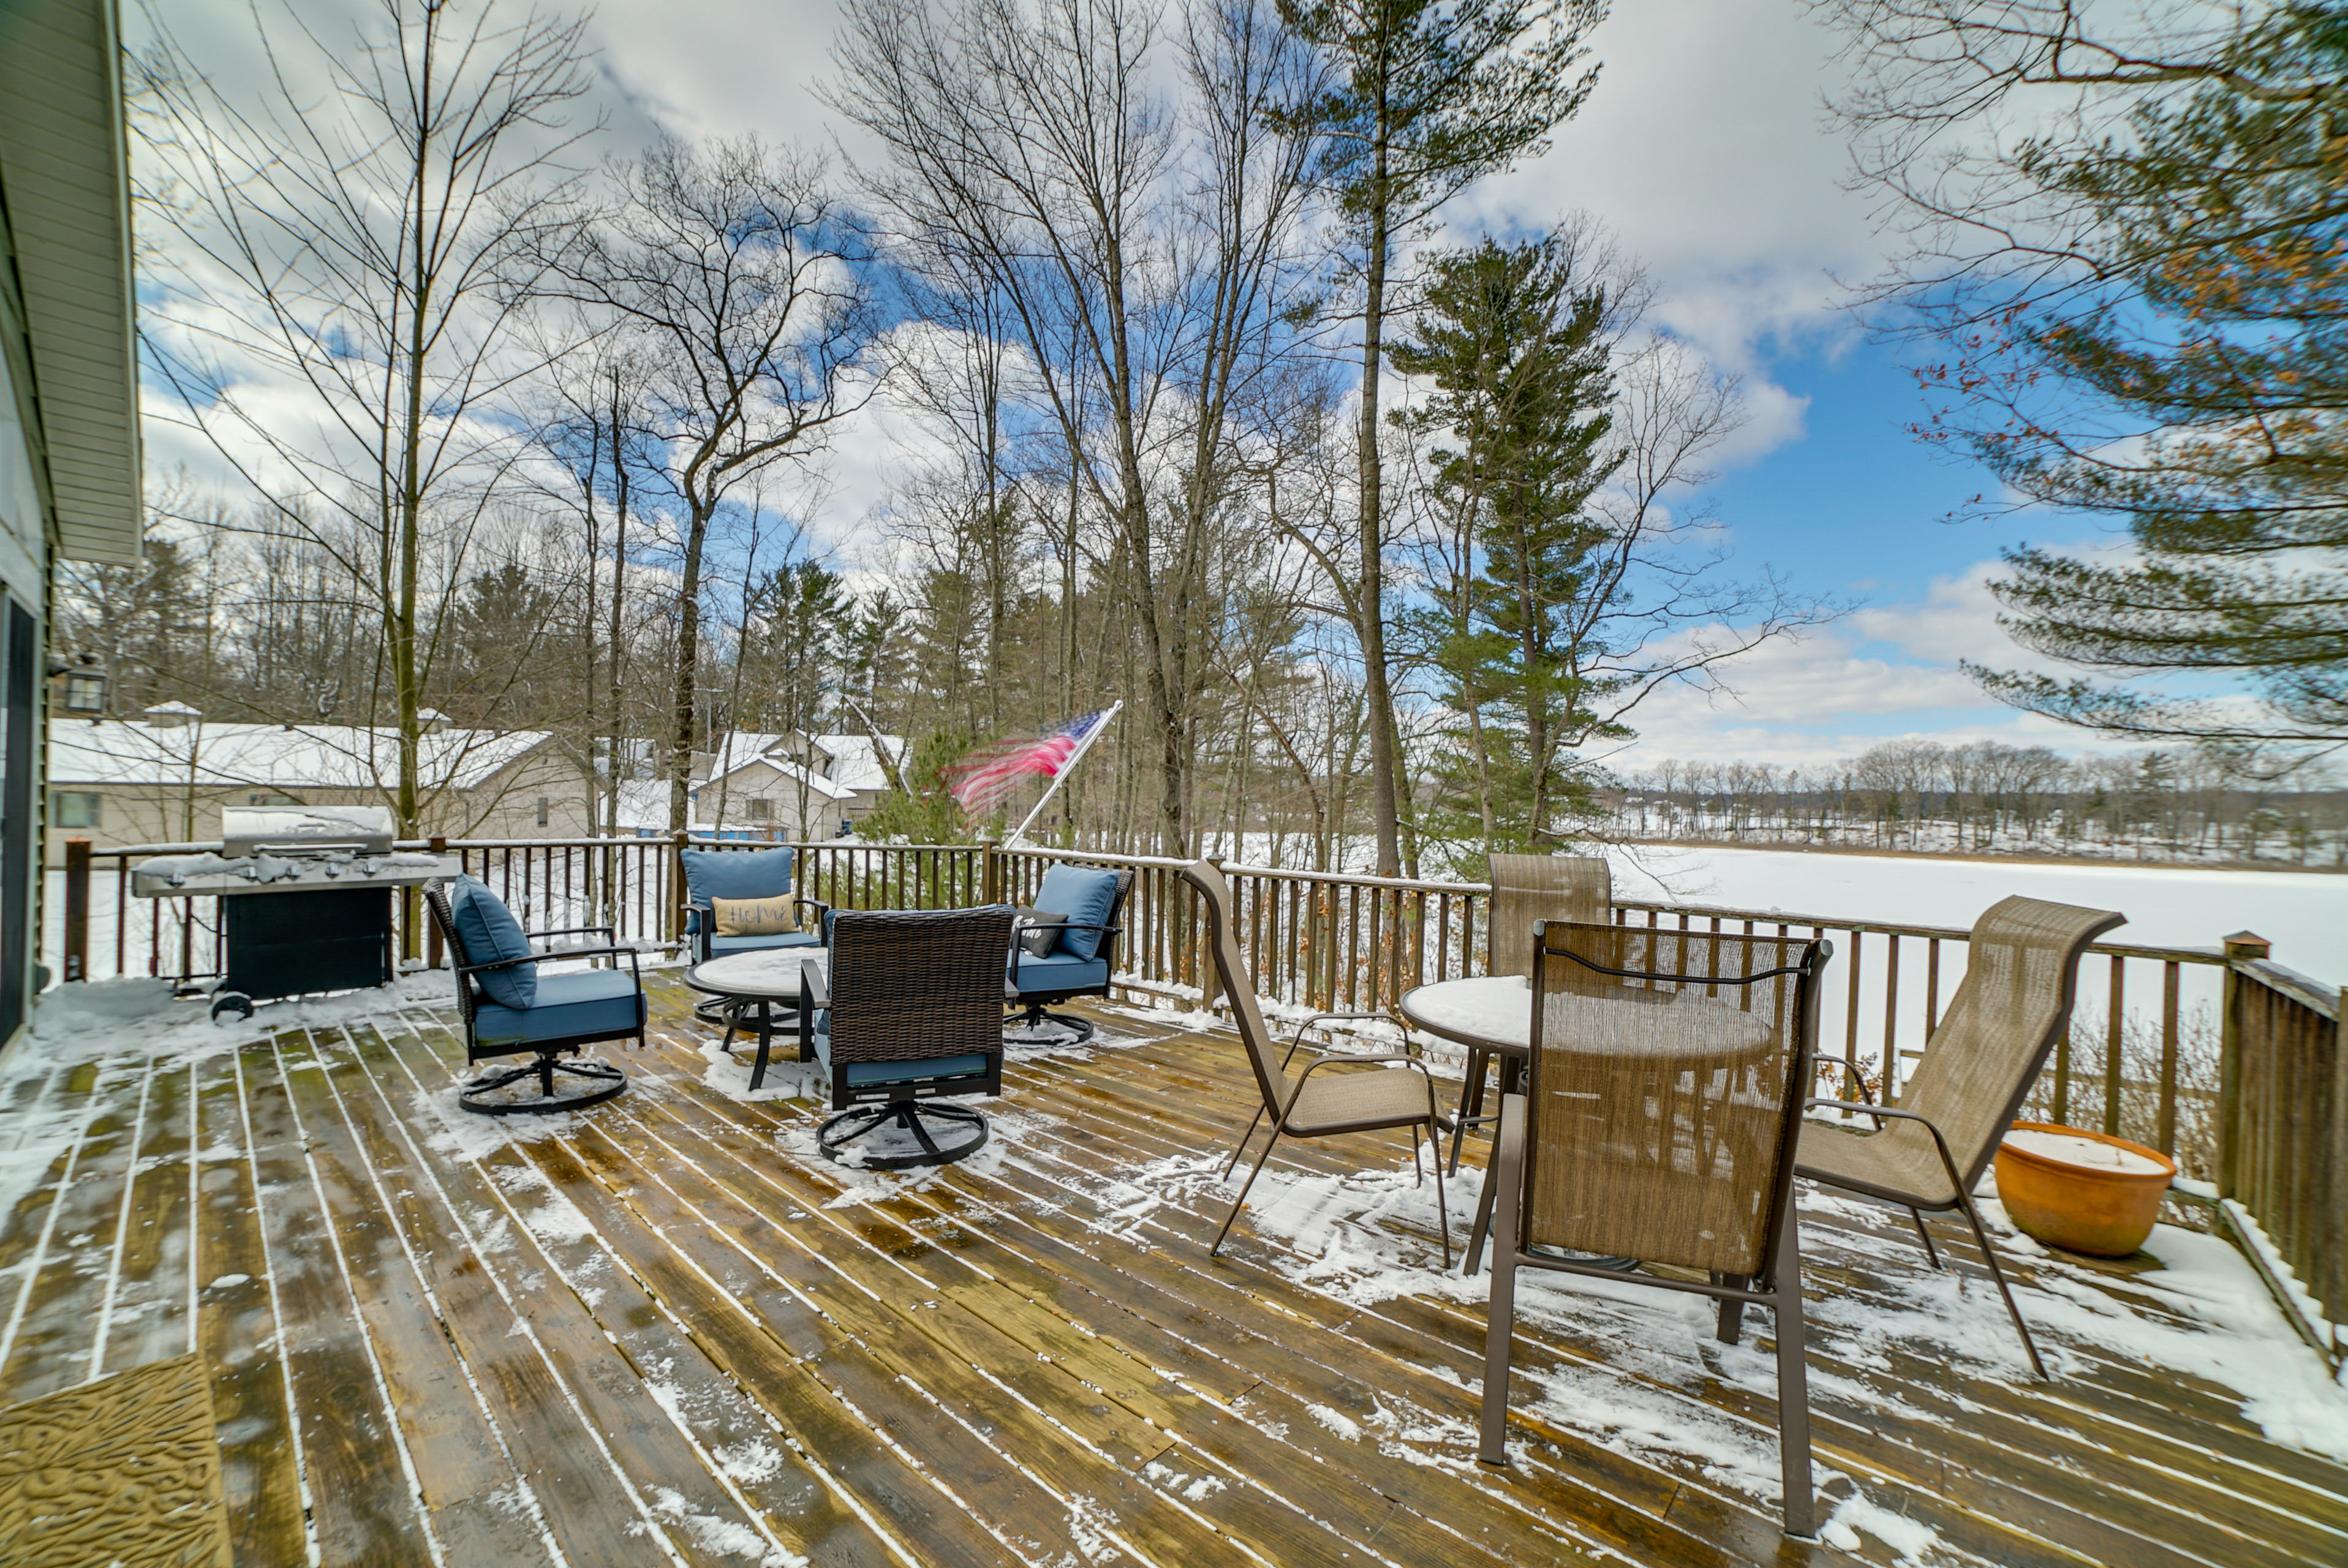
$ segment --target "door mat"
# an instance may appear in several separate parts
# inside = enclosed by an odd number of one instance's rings
[[[228,1527],[208,1377],[202,1359],[191,1354],[0,1408],[0,1561],[16,1568],[80,1568],[118,1563],[126,1568],[232,1568]]]

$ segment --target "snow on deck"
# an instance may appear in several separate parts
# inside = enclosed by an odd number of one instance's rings
[[[830,1166],[814,1154],[814,1075],[786,1066],[757,1093],[661,976],[652,1050],[616,1050],[633,1083],[620,1100],[556,1120],[495,1122],[455,1110],[461,1055],[440,975],[412,975],[395,993],[265,1007],[248,1024],[216,1028],[145,982],[68,988],[45,1000],[40,1036],[0,1064],[0,1403],[197,1349],[210,1360],[239,1563],[1660,1563],[2335,1564],[2348,1560],[2348,1402],[2221,1241],[2163,1226],[2147,1255],[2116,1266],[2058,1259],[2003,1232],[2055,1381],[2034,1381],[1974,1254],[1939,1225],[1950,1272],[1929,1271],[1902,1218],[1841,1195],[1804,1198],[1820,1543],[1786,1543],[1777,1532],[1775,1380],[1765,1313],[1736,1348],[1716,1344],[1702,1301],[1622,1284],[1523,1275],[1508,1470],[1474,1460],[1486,1283],[1440,1270],[1433,1184],[1416,1185],[1405,1145],[1370,1136],[1282,1146],[1220,1261],[1204,1253],[1231,1196],[1220,1169],[1251,1108],[1237,1041],[1174,1014],[1108,1009],[1087,1047],[1014,1050],[987,1149],[950,1170],[887,1173]],[[1447,1191],[1457,1236],[1480,1189],[1471,1167]]]

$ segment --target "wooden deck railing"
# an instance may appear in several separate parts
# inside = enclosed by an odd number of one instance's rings
[[[2131,1138],[2171,1153],[2262,1227],[2334,1326],[2348,1317],[2348,1081],[2338,1038],[2339,997],[2267,961],[2265,944],[2251,939],[2209,948],[2097,943],[2083,966],[2073,1024],[2024,1113]],[[1389,1011],[1412,986],[1484,971],[1488,886],[1231,865],[1223,866],[1256,991],[1278,1010]],[[1045,872],[1056,861],[1126,868],[1136,873],[1118,954],[1118,982],[1129,990],[1212,1003],[1199,910],[1174,859],[981,844],[878,845],[839,840],[797,845],[798,893],[846,908],[935,908],[995,902],[1032,903]],[[1615,916],[1626,924],[1824,936],[1836,947],[1820,1045],[1859,1059],[1879,1093],[1910,1072],[1962,975],[1968,934],[1958,928],[1622,899]],[[681,937],[680,841],[636,839],[431,841],[491,885],[530,928],[608,922],[623,941],[672,947]],[[142,859],[218,845],[159,845],[93,851],[70,842],[58,899],[62,973],[67,979],[143,973],[188,982],[220,971],[217,900],[138,900],[129,896],[130,870]],[[401,951],[437,965],[441,956],[412,899],[400,901]],[[690,841],[690,848],[750,851],[772,846],[733,841]]]

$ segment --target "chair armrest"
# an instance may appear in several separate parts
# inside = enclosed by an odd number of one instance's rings
[[[533,954],[524,956],[475,964],[453,965],[453,971],[459,977],[512,967],[520,965],[600,956],[626,956],[640,984],[640,954],[634,946],[613,945],[566,950],[557,954]]]
[[[607,924],[599,924],[565,928],[552,928],[537,931],[525,931],[525,938],[540,938],[561,935],[587,934],[602,934],[610,941],[615,940],[614,927]]]
[[[817,965],[803,959],[801,967],[804,1005],[801,1010],[803,1016],[810,1016],[813,1012],[830,1006],[825,972]]]
[[[1877,1119],[1879,1131],[1885,1119],[1912,1121],[1922,1125],[1931,1136],[1955,1191],[1962,1197],[1965,1195],[1965,1187],[1942,1133],[1931,1119],[1917,1112],[1864,1102],[1843,1101],[1822,1097],[1806,1099],[1804,1109],[1832,1108],[1859,1112]]]
[[[793,906],[795,911],[800,908],[813,908],[828,913],[831,912],[834,907],[829,902],[813,898],[794,896]]]
[[[1852,1057],[1841,1055],[1813,1054],[1813,1068],[1831,1066],[1844,1068],[1850,1076],[1850,1082],[1856,1086],[1863,1099],[1872,1105],[1872,1098],[1868,1088],[1865,1074]]]
[[[1290,1045],[1281,1065],[1284,1071],[1303,1042],[1303,1037],[1305,1031],[1326,1020],[1367,1020],[1387,1022],[1395,1021],[1387,1014],[1375,1012],[1322,1012],[1314,1015],[1293,1027]]]

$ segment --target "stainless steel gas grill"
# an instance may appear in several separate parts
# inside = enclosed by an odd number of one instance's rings
[[[149,859],[132,870],[132,892],[147,898],[219,897],[225,971],[213,992],[212,1016],[232,1010],[250,1016],[254,1002],[300,995],[387,985],[394,975],[391,890],[458,874],[457,857],[396,849],[392,814],[377,806],[222,808],[221,850]]]

